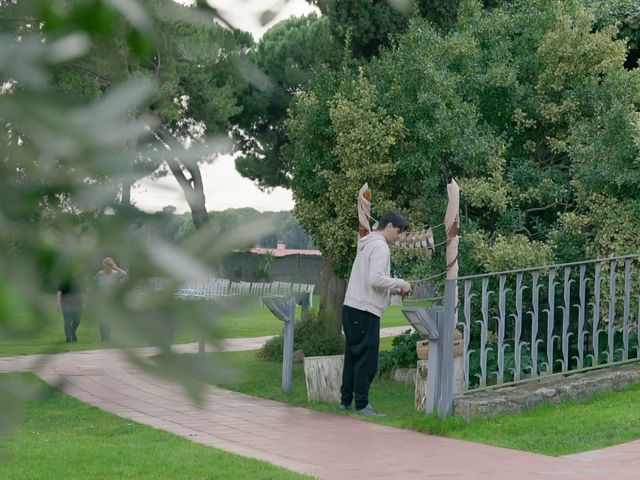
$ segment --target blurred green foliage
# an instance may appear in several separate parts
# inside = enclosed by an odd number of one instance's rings
[[[215,319],[234,306],[177,301],[173,294],[179,282],[208,277],[222,256],[233,248],[247,247],[267,233],[264,225],[244,225],[220,238],[204,227],[177,246],[166,239],[169,216],[158,215],[155,222],[145,222],[146,216],[122,203],[124,187],[153,170],[167,159],[167,145],[172,147],[170,158],[193,172],[200,160],[212,157],[219,143],[201,134],[202,144],[185,150],[180,127],[191,133],[175,114],[180,110],[181,95],[205,95],[207,102],[193,101],[191,113],[207,125],[207,133],[226,132],[227,117],[237,111],[227,90],[239,82],[230,75],[237,70],[232,61],[233,54],[221,55],[224,41],[236,48],[235,33],[227,33],[213,24],[213,13],[201,8],[186,9],[160,0],[147,1],[85,0],[73,2],[2,2],[0,28],[0,291],[0,335],[5,339],[32,337],[45,328],[60,280],[74,276],[85,296],[85,317],[112,326],[114,343],[119,346],[153,344],[165,350],[162,365],[139,356],[134,349],[125,351],[130,360],[151,372],[177,379],[197,398],[203,385],[199,380],[216,378],[217,365],[175,359],[169,351],[171,337],[185,325],[200,338],[214,340],[217,335]],[[114,288],[111,296],[94,288],[93,278],[107,255],[128,269],[128,281]],[[16,402],[16,387],[0,385],[0,410],[6,412],[0,430],[6,427]],[[171,279],[162,291],[149,288],[148,279],[154,275]],[[172,140],[158,141],[162,128],[172,131]]]

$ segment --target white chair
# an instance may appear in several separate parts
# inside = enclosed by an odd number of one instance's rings
[[[309,294],[309,306],[312,307],[313,294],[315,286],[314,284],[308,284],[304,287],[306,287],[305,291]]]

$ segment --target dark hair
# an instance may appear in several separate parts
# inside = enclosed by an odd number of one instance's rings
[[[392,224],[393,226],[398,228],[402,231],[407,230],[408,224],[405,218],[399,213],[396,211],[392,210],[387,212],[379,219],[378,224],[378,230],[384,230],[388,224]]]

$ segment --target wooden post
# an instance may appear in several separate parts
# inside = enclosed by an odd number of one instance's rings
[[[361,188],[358,195],[357,208],[359,223],[359,228],[358,237],[362,238],[371,232],[371,228],[370,223],[371,217],[370,213],[371,209],[371,202],[372,194],[366,182]]]
[[[292,381],[293,359],[294,332],[295,326],[295,313],[296,303],[294,301],[290,303],[289,319],[284,324],[284,335],[283,356],[282,379],[282,391],[290,395],[291,391]]]
[[[444,350],[442,337],[429,342],[429,352],[426,385],[425,413],[433,413],[436,409],[437,403],[441,395],[441,387],[440,378],[443,365],[443,356]],[[437,325],[438,331],[442,331],[444,317],[442,308],[433,308],[434,314]],[[434,374],[429,374],[430,371]]]
[[[445,286],[444,317],[441,334],[442,344],[441,342],[442,354],[440,396],[438,403],[438,414],[441,420],[453,414],[453,393],[454,359],[454,333],[457,320],[457,296],[459,225],[459,188],[454,179],[447,187],[448,195],[448,204],[444,222],[447,235],[446,262],[446,277]]]

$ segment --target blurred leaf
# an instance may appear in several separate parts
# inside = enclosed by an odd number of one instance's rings
[[[227,134],[231,118],[241,110],[235,99],[239,90],[248,87],[234,60],[245,56],[253,44],[249,34],[222,30],[198,11],[181,10],[183,18],[154,15],[166,3],[117,0],[80,0],[76,2],[27,2],[17,29],[0,21],[0,77],[16,82],[12,93],[0,95],[0,264],[0,331],[7,337],[37,336],[53,328],[61,330],[61,312],[51,310],[61,281],[72,280],[85,298],[83,321],[112,326],[114,345],[124,347],[154,345],[166,354],[154,362],[146,359],[144,351],[127,350],[131,359],[155,374],[169,375],[195,395],[202,391],[202,382],[217,378],[223,370],[217,364],[171,354],[175,333],[187,332],[212,343],[219,335],[216,319],[238,305],[232,302],[183,301],[174,294],[185,281],[209,277],[231,248],[250,246],[269,229],[263,224],[249,225],[218,238],[206,225],[186,241],[176,245],[165,232],[174,219],[167,215],[146,215],[123,202],[128,187],[141,173],[157,167],[169,155],[181,162],[180,168],[193,170],[232,146]],[[105,256],[111,256],[128,271],[128,280],[108,292],[100,290],[94,278]],[[0,413],[11,417],[9,408],[20,401],[20,390],[4,383],[0,384]],[[168,277],[166,286],[156,291],[149,287],[151,277]],[[257,70],[247,69],[247,76],[257,83],[269,83]],[[43,351],[61,346],[43,342]],[[135,54],[155,54],[140,60]],[[163,41],[153,42],[156,34]]]
[[[254,86],[259,90],[264,92],[268,92],[274,90],[274,85],[273,81],[266,73],[261,70],[252,62],[244,58],[240,58],[235,61],[236,67],[241,75],[245,78],[245,80]]]
[[[152,29],[152,23],[148,14],[143,7],[139,4],[138,0],[106,0],[106,2],[123,15],[133,27],[141,32],[151,33]]]
[[[404,15],[408,15],[411,11],[413,6],[413,0],[387,0],[388,4],[395,10],[400,13]]]
[[[267,9],[262,11],[259,18],[260,24],[263,26],[268,24],[272,22],[277,15],[278,14],[278,10],[273,10]]]
[[[54,63],[60,63],[68,61],[84,55],[89,50],[90,42],[88,35],[78,32],[63,37],[51,43],[48,56],[48,60]]]
[[[133,53],[139,57],[147,57],[153,54],[156,45],[156,41],[154,37],[148,34],[143,33],[138,30],[131,30],[128,34],[128,43]]]
[[[200,261],[180,249],[173,247],[166,243],[151,239],[149,243],[151,259],[161,270],[179,280],[189,281],[190,280],[201,280],[213,276],[211,272],[205,268]]]
[[[27,88],[32,88],[38,90],[42,90],[48,85],[49,75],[46,64],[42,61],[46,56],[46,50],[43,46],[40,38],[33,35],[25,35],[20,43],[16,42],[15,36],[7,34],[0,34],[0,73],[4,78],[13,80]]]

